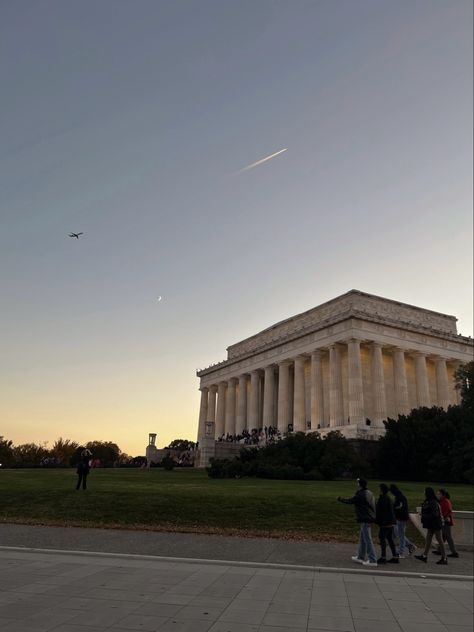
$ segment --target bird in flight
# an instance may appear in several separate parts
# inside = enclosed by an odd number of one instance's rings
[[[79,236],[85,234],[82,232],[76,233],[71,232],[68,236],[72,238],[80,239],[79,238]]]

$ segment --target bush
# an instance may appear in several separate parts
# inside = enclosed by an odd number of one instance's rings
[[[302,467],[290,465],[281,465],[277,466],[268,464],[258,465],[256,476],[262,478],[284,480],[302,480],[304,476],[304,472]]]
[[[324,480],[324,477],[322,473],[319,468],[315,468],[307,472],[305,472],[303,476],[303,480],[311,481],[315,481]]]
[[[172,471],[176,465],[174,460],[168,453],[161,461],[161,466],[167,471]]]
[[[317,433],[304,434],[298,433],[291,435],[280,441],[260,449],[242,449],[239,458],[233,459],[213,459],[207,469],[208,475],[212,478],[234,478],[244,476],[273,479],[292,480],[331,480],[338,477],[356,472],[360,475],[368,470],[368,465],[354,450],[350,442],[337,432],[331,432],[323,438]]]
[[[243,466],[239,459],[211,459],[210,466],[205,468],[210,478],[238,478],[242,476],[243,472]]]

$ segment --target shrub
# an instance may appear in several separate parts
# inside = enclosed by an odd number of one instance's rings
[[[174,469],[175,465],[176,465],[174,460],[168,453],[161,461],[161,465],[166,471],[170,471]]]

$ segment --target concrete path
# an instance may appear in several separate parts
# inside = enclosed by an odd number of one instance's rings
[[[21,551],[2,549],[0,553],[0,629],[4,632],[128,632],[135,630],[167,632],[471,632],[473,623],[472,582],[384,576],[371,573],[347,574],[336,572],[298,571],[218,563],[165,561],[150,558],[134,559],[127,556],[85,553],[76,554]]]
[[[312,542],[300,542],[263,538],[244,538],[176,533],[167,533],[139,531],[49,527],[0,524],[0,546],[27,547],[45,549],[56,549],[151,555],[167,557],[194,558],[231,561],[239,561],[326,567],[346,568],[354,565],[350,558],[355,552],[356,547],[352,544],[331,544]],[[425,574],[460,575],[473,576],[473,552],[462,552],[459,559],[449,560],[448,566],[438,566],[434,563],[439,559],[432,555],[427,565],[412,558],[402,560],[399,565],[388,565],[379,568],[392,571]]]

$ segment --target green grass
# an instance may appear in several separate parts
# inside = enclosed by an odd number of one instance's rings
[[[93,470],[89,478],[87,492],[75,490],[76,476],[74,470],[25,470],[0,470],[0,521],[33,524],[115,528],[140,528],[161,530],[258,535],[325,540],[353,541],[356,533],[353,508],[336,502],[335,497],[352,495],[357,485],[352,481],[282,481],[255,479],[213,480],[208,478],[205,472],[189,470],[168,472],[159,469],[145,470]],[[448,485],[455,509],[473,510],[472,487],[465,485]],[[407,495],[411,509],[420,504],[426,483],[402,483],[401,487]],[[371,481],[369,486],[376,494],[378,487],[378,481]]]

